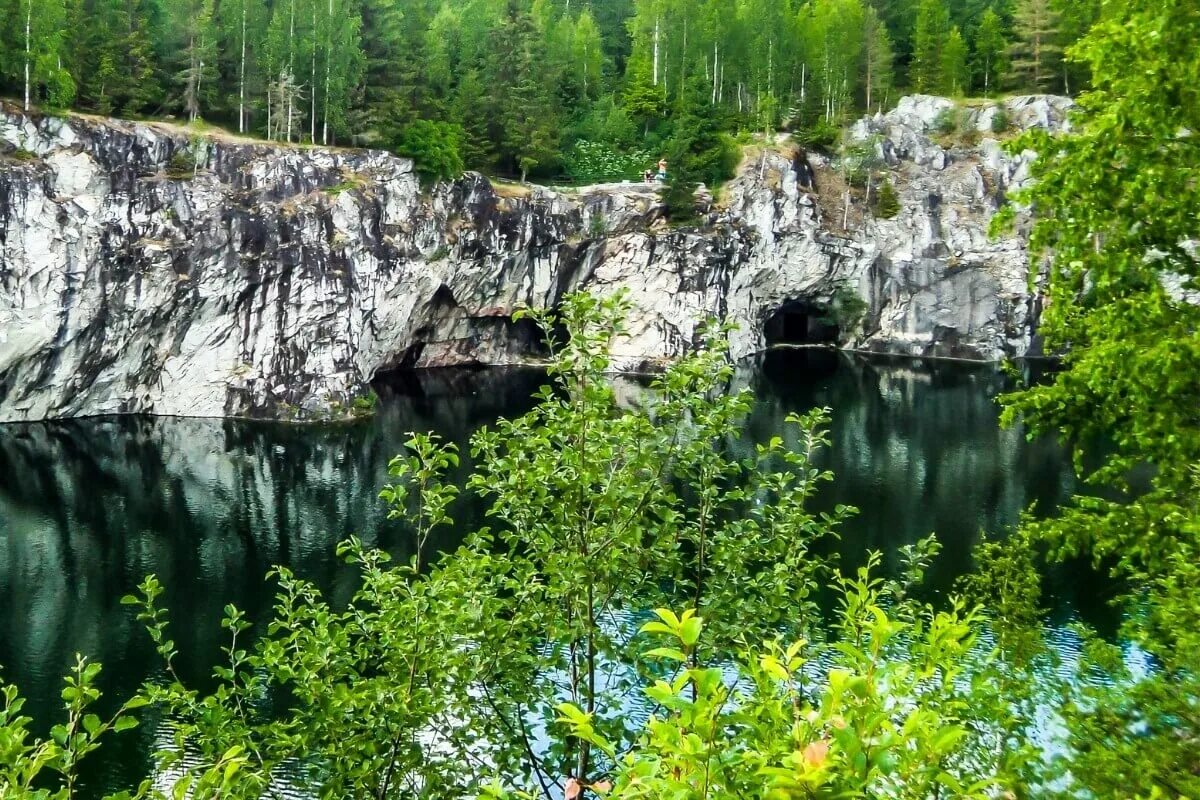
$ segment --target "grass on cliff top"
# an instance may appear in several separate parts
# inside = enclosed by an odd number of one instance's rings
[[[276,140],[269,140],[250,134],[240,134],[226,127],[201,119],[191,122],[186,122],[173,117],[133,116],[121,118],[71,110],[60,115],[70,118],[76,118],[99,124],[120,126],[124,123],[134,123],[147,126],[172,135],[197,136],[224,143],[252,145],[268,145],[273,147],[303,149],[318,149],[340,151],[352,151],[364,149],[337,145],[325,145],[304,141],[287,142]]]
[[[530,185],[514,181],[497,178],[489,178],[490,183],[498,196],[509,199],[525,199],[531,197],[535,191]]]
[[[343,180],[337,183],[322,189],[323,192],[334,197],[348,191],[360,190],[366,188],[371,182],[368,177],[359,173],[348,170],[343,170],[342,173]]]

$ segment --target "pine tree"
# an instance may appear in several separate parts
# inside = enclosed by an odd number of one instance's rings
[[[114,85],[118,80],[118,68],[121,44],[120,37],[127,24],[124,18],[125,8],[122,0],[95,0],[76,3],[70,13],[72,34],[65,49],[69,58],[68,67],[73,74],[78,76],[76,98],[79,103],[103,114],[112,114],[115,106],[113,98]]]
[[[1037,91],[1048,91],[1056,81],[1063,48],[1058,44],[1059,30],[1059,17],[1049,0],[1018,0],[1014,15],[1014,26],[1015,42],[1010,46],[1011,60],[1011,74],[1021,88]]]
[[[956,25],[951,30],[943,46],[941,56],[940,74],[942,91],[949,96],[953,97],[961,95],[969,85],[970,79],[968,64],[968,51],[967,46]]]
[[[950,26],[948,10],[943,0],[921,0],[918,10],[913,37],[913,55],[910,71],[910,81],[916,90],[925,92],[933,90],[941,84],[942,47],[948,35]]]
[[[635,67],[627,78],[627,85],[621,97],[622,106],[632,118],[642,124],[643,135],[648,134],[651,123],[662,118],[665,108],[665,97],[662,88],[653,85],[649,69],[644,67],[639,68]]]
[[[423,45],[425,66],[424,73],[435,97],[447,97],[453,85],[461,47],[460,37],[463,23],[459,10],[448,4],[443,4],[431,20],[425,33]]]
[[[216,38],[214,25],[212,0],[173,0],[169,10],[170,27],[174,52],[175,80],[179,88],[182,109],[190,123],[199,118],[211,95],[216,77]]]
[[[870,5],[877,11],[887,30],[892,43],[897,63],[908,64],[912,59],[913,37],[918,6],[917,0],[870,0]]]
[[[460,149],[465,166],[479,170],[491,170],[495,168],[497,156],[494,144],[495,140],[491,128],[494,95],[487,92],[477,70],[469,69],[460,76],[451,107],[451,118],[463,131]]]
[[[420,41],[428,27],[420,18],[414,5],[403,10],[398,0],[361,0],[361,26],[365,73],[361,100],[355,114],[356,125],[368,140],[394,142],[398,140],[404,128],[417,117],[417,93],[413,87],[420,82],[416,60],[424,50]]]
[[[999,85],[1005,69],[1005,56],[1008,45],[1005,39],[1002,20],[993,8],[989,7],[983,12],[974,40],[974,65],[976,73],[981,81],[984,96],[989,96]]]
[[[875,209],[876,216],[882,219],[892,219],[900,212],[901,208],[897,194],[890,180],[885,179],[881,185],[877,194]]]
[[[492,61],[503,60],[510,62],[496,68],[502,80],[497,86],[501,104],[502,154],[510,167],[524,182],[530,171],[551,165],[557,154],[559,128],[552,90],[553,82],[548,80],[544,43],[531,15],[520,8],[516,0],[509,0],[508,14],[495,39],[496,46]]]

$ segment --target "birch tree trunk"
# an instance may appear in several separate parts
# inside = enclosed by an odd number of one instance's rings
[[[30,108],[30,100],[31,46],[31,32],[32,0],[26,0],[25,43],[24,76],[24,109],[27,113]]]
[[[328,4],[326,42],[325,85],[324,93],[325,101],[323,112],[322,133],[322,144],[328,145],[328,127],[330,96],[331,72],[331,64],[333,55],[332,38],[333,16],[333,0],[329,0]]]
[[[204,64],[203,57],[197,54],[197,65],[195,91],[194,110],[191,121],[195,122],[200,117],[200,106],[199,106],[202,83]]]
[[[768,97],[774,97],[773,68],[773,38],[769,40],[768,55],[767,89],[767,93]]]
[[[311,8],[312,30],[312,46],[310,70],[310,92],[311,96],[310,105],[310,143],[316,144],[316,126],[317,82],[316,70],[317,54],[317,18],[316,3],[313,2]]]
[[[287,83],[281,80],[281,87],[286,85],[287,89],[286,96],[286,142],[291,143],[291,133],[294,115],[294,100],[295,92],[292,83],[294,79],[294,46],[295,0],[291,0],[289,8],[289,25]]]
[[[655,16],[654,21],[654,85],[659,86],[659,18]]]
[[[238,126],[239,134],[245,133],[245,82],[246,56],[247,0],[242,0],[241,27],[241,48],[239,68],[239,90]]]
[[[866,45],[868,49],[866,60],[866,77],[865,79],[866,85],[865,89],[866,93],[866,108],[868,112],[871,107],[872,87],[872,78],[874,55],[872,44],[869,40]]]
[[[716,105],[718,101],[719,79],[719,48],[717,42],[714,42],[713,64],[712,77],[713,82],[711,96],[711,104]]]
[[[185,106],[187,111],[189,122],[194,121],[195,117],[196,95],[196,88],[195,84],[197,72],[196,67],[196,58],[195,37],[193,33],[189,38],[188,51],[188,73],[185,86]]]
[[[685,92],[687,73],[687,48],[688,22],[685,16],[684,23],[680,68],[680,90],[681,94]]]

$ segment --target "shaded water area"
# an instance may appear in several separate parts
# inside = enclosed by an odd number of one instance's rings
[[[224,641],[219,622],[224,604],[232,602],[258,621],[269,616],[273,586],[263,577],[273,564],[284,564],[323,587],[336,602],[350,597],[356,578],[334,555],[335,543],[351,534],[404,558],[413,541],[403,522],[389,521],[377,494],[409,431],[433,430],[464,448],[476,428],[527,410],[545,375],[535,370],[492,370],[413,373],[380,383],[377,415],[355,423],[302,426],[263,422],[153,418],[112,418],[0,426],[0,662],[6,679],[19,685],[40,730],[56,719],[62,677],[79,651],[104,663],[101,686],[110,698],[126,697],[159,666],[145,633],[119,600],[151,571],[161,578],[186,679],[204,683]],[[757,390],[741,448],[783,433],[786,415],[818,406],[832,407],[831,445],[820,461],[837,475],[817,499],[822,508],[844,503],[861,509],[842,531],[843,565],[860,563],[868,549],[881,549],[890,568],[899,547],[936,532],[944,546],[927,591],[943,593],[971,566],[971,549],[983,531],[1004,531],[1031,505],[1047,514],[1077,491],[1068,457],[1054,441],[1027,442],[1021,430],[1000,430],[995,397],[1010,385],[993,367],[857,360],[831,351],[777,350],[739,370],[737,383]],[[1066,569],[1045,576],[1063,648],[1072,646],[1065,622],[1081,617],[1105,629],[1103,583],[1082,570]],[[128,785],[148,773],[156,726],[145,726],[111,739],[91,765],[90,788]],[[482,509],[463,501],[455,512],[461,531],[480,523]],[[639,384],[621,381],[620,394],[636,400]],[[432,547],[447,549],[457,542],[444,538]]]

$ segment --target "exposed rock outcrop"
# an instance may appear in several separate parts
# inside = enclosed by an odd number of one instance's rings
[[[988,240],[987,223],[1007,189],[1026,179],[1029,154],[1011,160],[991,138],[969,146],[940,145],[931,135],[944,100],[917,97],[856,126],[852,133],[889,165],[902,210],[891,220],[874,219],[857,197],[844,221],[837,175],[827,160],[768,149],[747,161],[700,226],[673,230],[664,223],[654,187],[619,185],[570,191],[492,185],[478,174],[422,191],[409,161],[374,151],[289,148],[219,137],[200,139],[172,126],[0,113],[0,267],[0,421],[133,412],[201,416],[318,414],[362,394],[376,372],[395,367],[511,363],[538,353],[537,332],[509,318],[520,305],[550,306],[571,290],[628,291],[636,309],[615,356],[623,369],[653,366],[694,346],[701,320],[711,315],[736,323],[734,357],[762,349],[769,325],[800,340],[817,324],[842,345],[909,354],[994,358],[1025,353],[1034,334],[1036,301],[1026,291],[1026,254],[1020,238]],[[1016,97],[1006,103],[1013,125],[1062,126],[1066,100]],[[866,305],[860,319],[831,319],[829,301],[857,294]],[[974,126],[992,129],[982,110]]]

